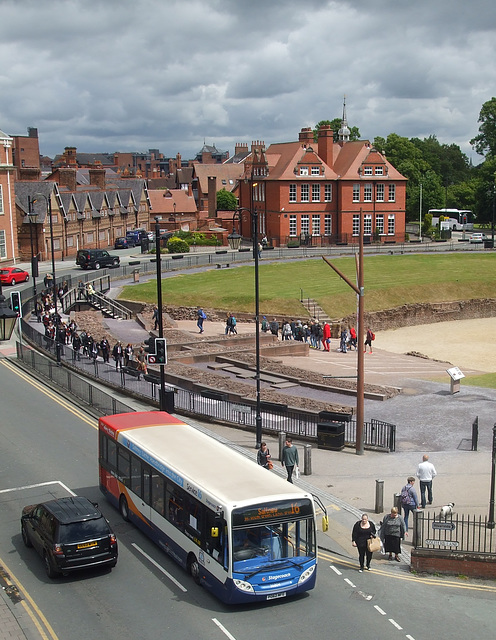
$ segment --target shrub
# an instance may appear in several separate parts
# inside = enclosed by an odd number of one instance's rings
[[[289,240],[287,243],[287,248],[297,248],[301,245],[300,244],[299,240]]]
[[[168,252],[173,254],[178,253],[188,253],[190,250],[188,243],[184,240],[176,236],[172,236],[167,243],[167,248]]]

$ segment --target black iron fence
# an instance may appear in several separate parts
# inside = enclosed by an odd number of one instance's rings
[[[450,551],[481,554],[496,554],[496,538],[495,529],[488,526],[488,517],[472,516],[454,514],[444,517],[439,514],[434,514],[427,512],[415,512],[415,519],[413,545],[416,549]]]

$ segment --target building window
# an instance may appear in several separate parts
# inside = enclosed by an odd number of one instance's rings
[[[320,202],[320,184],[312,184],[312,202]]]
[[[59,250],[61,249],[61,245],[60,240],[59,238],[54,238],[53,245],[54,243],[54,250]]]
[[[72,236],[68,236],[67,239],[67,247],[69,248],[74,246],[74,237]]]
[[[87,233],[86,236],[86,240],[88,244],[93,243],[94,241],[94,234],[92,233]]]
[[[301,168],[300,166],[300,171],[299,175],[302,176],[308,176],[309,174],[309,170],[308,166],[302,166]]]
[[[297,188],[296,184],[290,184],[289,187],[289,202],[294,203],[298,202],[297,201]]]
[[[326,185],[325,183],[325,188],[324,201],[327,202],[331,202],[332,200],[332,185],[331,183],[327,183]]]
[[[5,232],[4,230],[0,230],[0,258],[5,258],[7,257],[6,248],[6,241]]]
[[[365,184],[364,187],[364,202],[372,202],[372,184]]]
[[[376,202],[384,202],[384,184],[377,184],[376,187]]]
[[[364,169],[364,175],[368,175],[369,176],[373,175],[373,168],[370,166],[365,166]]]
[[[396,193],[395,184],[389,184],[388,187],[388,201],[391,202],[395,202],[395,195]]]
[[[372,233],[372,215],[370,214],[365,214],[364,217],[364,236],[370,236]]]
[[[309,215],[305,214],[301,214],[301,234],[304,235],[309,235],[310,229],[310,224]]]
[[[375,175],[383,175],[383,167],[375,167]]]
[[[330,214],[325,214],[324,221],[324,235],[329,236],[332,234],[332,215]]]
[[[389,214],[388,217],[388,235],[394,235],[395,233],[395,215],[393,214]]]
[[[312,214],[312,235],[315,236],[320,236],[321,232],[320,227],[321,229],[321,219],[320,215],[316,214]]]
[[[0,185],[0,215],[3,215],[4,213],[3,200],[3,194],[2,185]]]
[[[380,235],[384,234],[384,216],[383,214],[379,214],[377,215],[376,216],[376,232]]]
[[[104,231],[100,231],[99,234],[99,239],[100,241],[104,241],[106,238],[106,232]]]
[[[353,214],[353,219],[352,232],[353,236],[358,236],[360,232],[360,214]]]
[[[307,184],[302,184],[301,187],[301,202],[309,202],[309,185]]]
[[[54,213],[52,213],[52,224],[58,224],[58,215]]]
[[[320,167],[318,166],[313,166],[315,167],[311,167],[311,175],[316,176],[314,175],[319,176],[320,174]]]
[[[297,216],[294,214],[290,214],[289,219],[289,236],[292,237],[296,237],[297,235]]]
[[[354,184],[353,187],[353,202],[359,202],[360,200],[360,184]]]

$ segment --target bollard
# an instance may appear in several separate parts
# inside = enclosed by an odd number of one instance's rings
[[[137,283],[138,281],[139,283],[140,274],[139,269],[134,269],[132,273],[133,273],[133,282]]]
[[[278,456],[279,461],[282,461],[282,452],[285,446],[286,438],[286,432],[282,431],[281,430],[278,434],[279,442],[279,458]]]
[[[398,513],[401,514],[401,495],[400,493],[396,493],[394,494],[393,495],[393,506],[397,508],[398,509]]]
[[[304,460],[303,475],[307,476],[312,474],[312,447],[309,443],[304,446]]]
[[[384,512],[384,499],[383,501],[384,493],[384,481],[377,478],[376,483],[375,506],[375,513],[378,514]]]

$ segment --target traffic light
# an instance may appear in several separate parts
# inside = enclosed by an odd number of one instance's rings
[[[144,349],[146,353],[151,354],[155,354],[155,338],[153,337],[144,341],[145,346]]]
[[[10,293],[11,307],[12,311],[14,311],[17,315],[18,318],[22,317],[21,298],[21,293],[18,291],[13,291]]]
[[[155,362],[160,365],[167,364],[167,360],[166,339],[164,338],[155,338],[155,350],[156,358]]]

